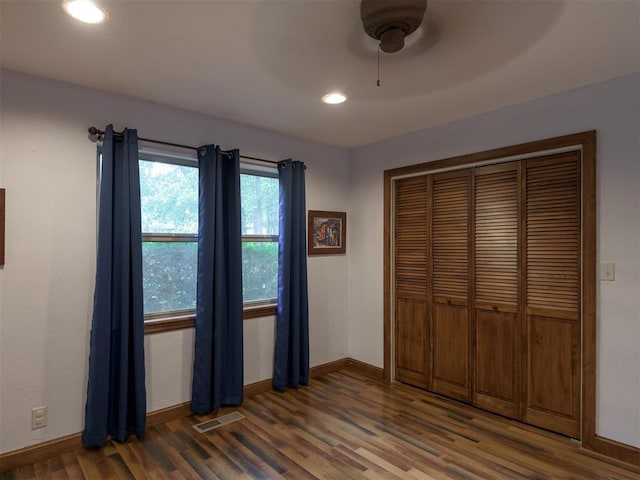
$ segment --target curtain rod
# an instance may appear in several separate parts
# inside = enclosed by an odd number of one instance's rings
[[[185,145],[162,141],[140,137],[138,137],[138,140],[153,143],[187,149],[197,151],[199,147]],[[101,138],[104,133],[105,132],[93,126],[88,128],[88,132],[91,137],[95,137],[95,140],[91,140],[95,142],[101,139]],[[255,157],[240,155],[239,154],[240,158],[263,162],[277,165],[280,163],[277,161],[269,160]]]

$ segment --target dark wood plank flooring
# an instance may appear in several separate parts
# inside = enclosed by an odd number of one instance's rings
[[[567,438],[473,409],[405,385],[383,385],[346,369],[313,379],[310,386],[282,393],[270,392],[251,397],[241,408],[221,410],[220,415],[238,409],[246,418],[204,434],[199,433],[191,426],[210,417],[191,416],[149,428],[143,443],[132,437],[124,444],[110,442],[100,451],[79,450],[2,474],[2,480],[27,479],[322,479],[460,479],[597,479],[636,480],[640,478],[640,467],[628,465],[583,449]]]

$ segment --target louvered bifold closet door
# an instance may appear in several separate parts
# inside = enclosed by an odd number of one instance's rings
[[[436,392],[469,402],[470,396],[469,353],[470,349],[469,288],[469,249],[470,193],[471,170],[467,170],[433,175],[432,198],[432,286],[432,329],[431,333],[432,345],[432,390]]]
[[[474,390],[473,403],[478,406],[515,419],[520,417],[522,338],[522,331],[518,308],[520,271],[519,267],[520,209],[519,181],[520,161],[475,169],[474,193],[475,299],[474,333],[475,337],[474,362]]]
[[[395,279],[395,374],[397,379],[410,384],[427,388],[429,367],[428,343],[427,286],[428,273],[427,257],[429,249],[428,217],[429,177],[421,177],[398,180],[395,185],[395,220],[394,225]]]
[[[525,174],[526,196],[526,308],[527,336],[525,416],[526,422],[579,438],[580,398],[580,230],[580,152],[571,152],[527,161]]]

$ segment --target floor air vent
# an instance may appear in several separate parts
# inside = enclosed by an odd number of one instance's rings
[[[192,426],[200,433],[204,433],[222,426],[236,421],[245,418],[243,415],[238,412],[232,412],[198,424]]]

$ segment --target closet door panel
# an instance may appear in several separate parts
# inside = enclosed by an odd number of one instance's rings
[[[526,416],[525,420],[529,423],[577,438],[580,436],[579,417],[580,394],[577,371],[580,348],[579,343],[580,338],[579,323],[575,320],[562,319],[550,317],[529,316],[528,347],[529,352],[528,357],[529,374]]]
[[[430,181],[427,176],[399,180],[395,184],[395,220],[394,225],[395,273],[395,376],[398,380],[420,387],[428,388],[429,370],[429,331],[427,301],[429,234],[428,230],[429,222],[428,202]]]
[[[468,375],[469,351],[468,344],[465,340],[469,338],[469,331],[468,310],[466,306],[442,303],[434,303],[433,340],[434,348],[433,371],[433,391],[455,398],[467,401],[469,396],[469,382]]]
[[[396,307],[395,325],[396,351],[396,378],[400,381],[425,388],[427,388],[427,351],[426,344],[428,340],[426,309],[424,298],[417,297],[413,298],[406,298],[398,297]]]
[[[580,187],[579,153],[572,152],[549,157],[526,161],[526,308],[527,320],[525,421],[546,428],[575,437],[579,437],[580,405]]]
[[[519,385],[514,379],[519,378],[519,362],[520,352],[514,349],[514,345],[518,343],[518,336],[514,327],[518,315],[512,313],[487,311],[478,308],[476,318],[476,354],[475,397],[474,404],[483,408],[514,418],[518,418],[518,401]]]
[[[432,240],[432,279],[431,290],[433,302],[432,307],[432,389],[436,392],[466,401],[470,399],[469,355],[470,347],[469,290],[469,270],[470,170],[434,175],[432,181],[432,220],[431,224]]]
[[[475,268],[474,297],[475,301],[474,322],[475,341],[474,356],[474,388],[473,403],[488,410],[514,418],[520,418],[521,392],[521,340],[522,330],[518,307],[520,270],[519,266],[520,210],[519,178],[520,162],[511,163],[475,169],[474,196],[474,260]]]

